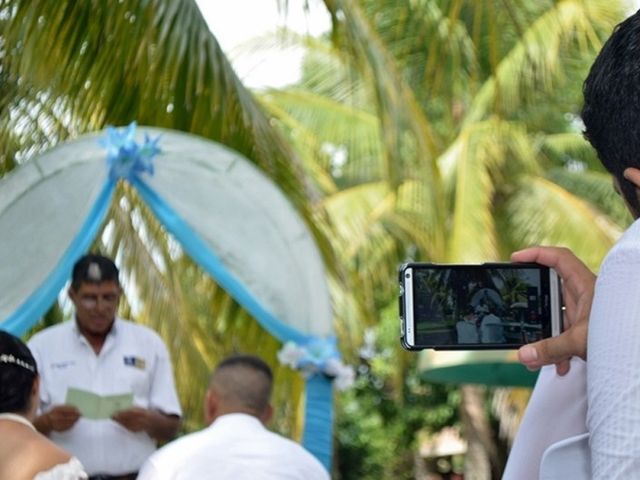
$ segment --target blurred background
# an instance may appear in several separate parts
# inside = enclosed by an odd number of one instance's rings
[[[594,270],[631,219],[581,132],[581,86],[592,60],[615,25],[637,8],[636,2],[617,0],[247,0],[230,2],[219,0],[40,0],[0,0],[0,177],[57,143],[87,132],[132,122],[186,131],[223,143],[246,156],[278,185],[310,227],[323,254],[342,357],[358,371],[354,387],[336,395],[333,479],[498,479],[535,379],[506,353],[440,355],[404,352],[399,343],[397,268],[404,261],[461,262],[506,261],[512,251],[534,244],[558,244],[571,248]],[[188,432],[201,427],[202,390],[211,367],[228,352],[251,351],[266,357],[276,371],[274,429],[296,438],[301,432],[303,381],[298,373],[279,365],[275,353],[282,347],[199,268],[157,222],[131,188],[122,183],[94,248],[114,257],[122,268],[127,295],[121,313],[160,331],[171,350]],[[69,318],[69,305],[63,294],[35,330]]]

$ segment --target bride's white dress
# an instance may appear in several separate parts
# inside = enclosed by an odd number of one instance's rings
[[[77,458],[72,457],[69,461],[63,464],[59,464],[46,471],[40,472],[34,476],[33,480],[85,480],[89,478],[83,466]],[[6,412],[4,413],[0,413],[0,420],[7,420],[19,423],[35,431],[35,428],[28,419],[21,415]]]
[[[77,458],[73,457],[66,463],[57,465],[51,469],[37,474],[34,478],[34,480],[83,480],[88,479],[88,477],[84,470],[82,465]]]

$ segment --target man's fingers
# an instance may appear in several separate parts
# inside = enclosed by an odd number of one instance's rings
[[[563,247],[553,247],[545,246],[543,247],[534,247],[515,252],[511,256],[512,261],[519,262],[534,262],[554,268],[563,279],[570,284],[570,288],[575,288],[579,289],[584,288],[584,284],[590,284],[595,277],[585,264],[568,249]],[[576,284],[571,286],[572,282]]]
[[[581,261],[569,250],[562,247],[539,246],[529,248],[515,252],[511,255],[511,259],[516,262],[533,262],[552,267],[559,271],[566,270],[570,266],[583,265]]]
[[[63,416],[69,416],[80,415],[80,412],[77,407],[76,407],[72,405],[60,405],[55,407],[51,411],[52,413],[57,414]]]
[[[556,364],[568,359],[574,354],[570,340],[568,335],[564,336],[561,335],[557,337],[538,342],[535,346],[538,352],[538,355],[542,364]]]
[[[563,376],[569,372],[570,368],[570,362],[569,360],[565,360],[561,362],[556,364],[556,371],[559,376]]]
[[[535,369],[545,365],[556,364],[557,368],[559,374],[565,374],[568,370],[568,360],[573,356],[578,356],[584,359],[586,355],[586,333],[580,325],[571,329],[556,337],[543,340],[521,347],[518,353],[519,361],[529,368]]]

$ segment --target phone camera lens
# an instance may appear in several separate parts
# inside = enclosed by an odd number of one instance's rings
[[[405,276],[405,278],[409,279],[410,278],[410,274],[408,273],[406,273]]]

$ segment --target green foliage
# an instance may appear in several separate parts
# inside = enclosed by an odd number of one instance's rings
[[[458,422],[459,392],[454,386],[433,384],[423,379],[415,365],[416,355],[403,352],[397,342],[397,323],[396,312],[397,304],[385,310],[381,324],[372,330],[376,335],[374,358],[361,359],[358,368],[358,377],[354,387],[338,397],[337,406],[335,478],[343,480],[392,478],[403,479],[415,479],[414,464],[414,451],[417,445],[416,432],[433,433]],[[398,362],[400,358],[409,365],[403,378],[398,378]]]

